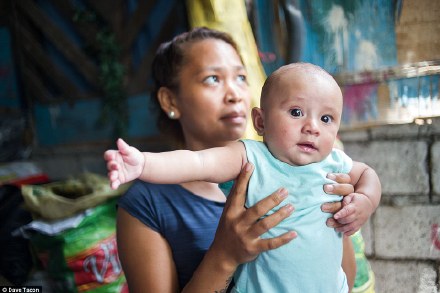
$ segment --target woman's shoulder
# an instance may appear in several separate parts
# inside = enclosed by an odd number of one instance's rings
[[[136,180],[130,187],[118,200],[118,208],[122,208],[131,215],[155,230],[159,230],[159,222],[162,214],[168,214],[174,209],[179,206],[182,199],[188,196],[186,190],[179,185],[165,184],[155,184]]]
[[[210,200],[197,195],[177,184],[157,184],[136,180],[124,194],[118,199],[118,205],[123,207],[124,209],[137,210],[154,210],[173,209],[182,205],[186,206],[189,204],[194,204],[199,203],[205,205],[210,205]]]
[[[136,218],[154,230],[159,231],[169,223],[171,219],[186,218],[190,215],[192,217],[201,211],[199,210],[209,211],[219,217],[223,206],[218,203],[209,200],[194,194],[181,186],[176,184],[156,184],[139,181],[135,181],[129,189],[118,200],[118,207],[122,208],[132,216]]]
[[[157,184],[136,180],[120,198],[118,202],[135,202],[139,205],[144,206],[146,201],[155,200],[165,197],[169,197],[173,194],[180,193],[186,193],[186,190],[179,185],[173,184]]]

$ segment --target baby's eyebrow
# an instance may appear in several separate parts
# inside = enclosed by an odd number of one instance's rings
[[[291,103],[300,104],[307,100],[306,99],[302,97],[296,96],[290,96],[286,98],[282,103],[283,106],[287,104],[293,104]]]

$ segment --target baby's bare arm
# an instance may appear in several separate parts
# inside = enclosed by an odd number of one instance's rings
[[[199,151],[178,150],[169,152],[155,153],[144,153],[145,164],[140,179],[146,181],[154,183],[173,184],[200,180],[218,183],[227,181],[236,178],[245,162],[245,152],[244,145],[240,142],[236,142],[223,147],[212,148]]]
[[[353,161],[353,167],[349,174],[352,180],[352,183],[355,188],[356,192],[365,195],[369,200],[371,204],[373,212],[378,206],[380,201],[381,195],[381,184],[378,176],[374,170],[370,167],[364,163]]]

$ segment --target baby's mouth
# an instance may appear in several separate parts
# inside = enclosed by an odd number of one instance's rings
[[[313,143],[300,143],[296,145],[301,149],[299,150],[301,150],[305,152],[313,152],[318,150]]]

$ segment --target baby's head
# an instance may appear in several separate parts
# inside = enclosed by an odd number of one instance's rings
[[[318,66],[307,63],[294,63],[279,68],[268,77],[262,89],[260,104],[262,108],[253,108],[252,115],[254,126],[258,134],[263,136],[264,141],[273,155],[279,160],[292,165],[304,165],[321,161],[330,154],[340,125],[343,102],[342,93],[337,83],[331,75]]]

